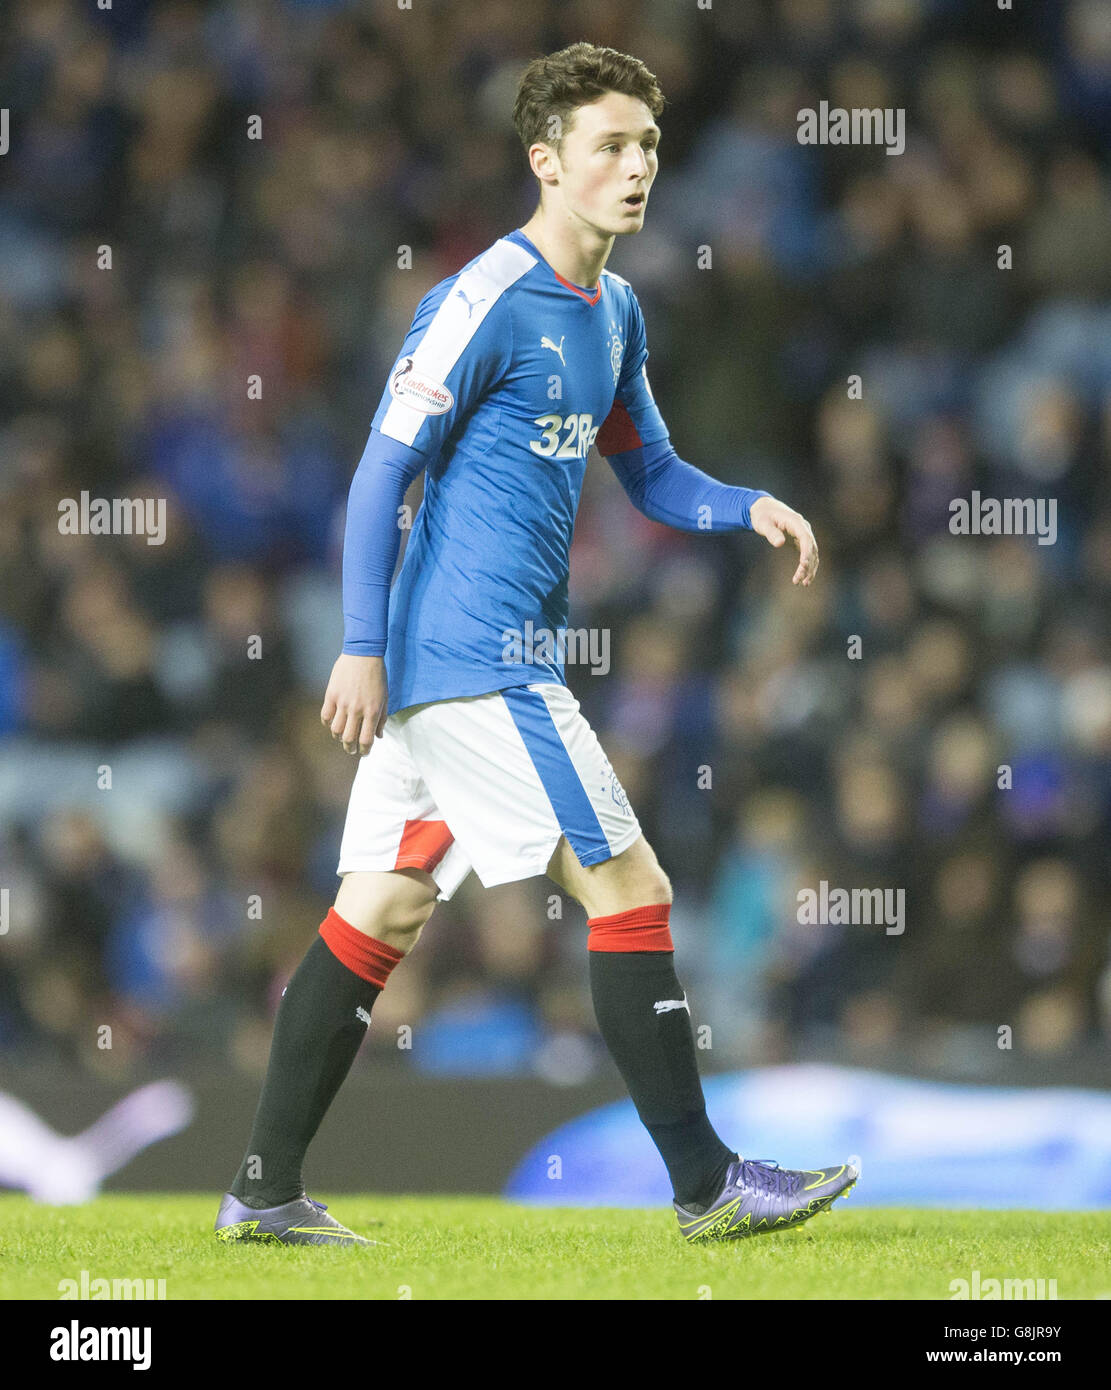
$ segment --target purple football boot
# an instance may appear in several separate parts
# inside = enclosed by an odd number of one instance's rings
[[[731,1239],[791,1229],[830,1207],[837,1197],[846,1196],[859,1177],[859,1168],[850,1163],[820,1170],[793,1170],[780,1168],[776,1162],[741,1159],[729,1165],[722,1192],[704,1212],[697,1214],[674,1202],[681,1233],[688,1242]]]
[[[229,1192],[222,1198],[215,1226],[216,1239],[229,1243],[239,1241],[290,1245],[294,1244],[360,1246],[369,1246],[381,1244],[355,1234],[326,1213],[326,1205],[308,1198],[304,1194],[286,1203],[273,1207],[257,1209],[247,1206]]]

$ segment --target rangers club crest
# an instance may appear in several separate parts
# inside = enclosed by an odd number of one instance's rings
[[[611,334],[609,342],[610,360],[615,386],[618,382],[624,349],[624,345],[621,339],[618,327],[615,321],[611,320],[610,324]]]

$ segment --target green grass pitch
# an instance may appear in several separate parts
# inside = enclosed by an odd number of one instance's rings
[[[792,1232],[703,1247],[683,1243],[670,1211],[518,1207],[495,1198],[322,1195],[341,1222],[385,1245],[371,1249],[224,1247],[211,1234],[219,1195],[106,1195],[82,1207],[49,1208],[17,1195],[0,1196],[0,1298],[59,1299],[59,1280],[73,1278],[165,1279],[166,1299],[599,1299],[948,1299],[954,1278],[1056,1278],[1058,1299],[1111,1298],[1111,1212],[1039,1213],[853,1208],[850,1200]]]

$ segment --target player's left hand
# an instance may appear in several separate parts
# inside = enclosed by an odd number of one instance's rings
[[[766,538],[773,547],[781,548],[789,537],[799,550],[799,562],[791,583],[809,587],[817,571],[819,562],[817,543],[810,526],[803,516],[778,500],[770,497],[757,498],[750,508],[750,517],[753,530]]]

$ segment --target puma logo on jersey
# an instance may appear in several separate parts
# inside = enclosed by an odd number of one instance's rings
[[[680,1009],[685,1009],[690,1016],[690,1009],[685,992],[682,1000],[663,1000],[654,1002],[654,1008],[657,1016],[667,1012]]]
[[[461,289],[457,289],[456,293],[457,297],[461,298],[467,304],[468,310],[468,319],[470,318],[474,307],[486,301],[483,299],[478,299],[472,302]]]
[[[361,1006],[357,1006],[355,1011],[356,1013],[356,1017],[369,1027],[372,1018],[371,1017],[368,1011]]]
[[[567,366],[563,354],[563,345],[566,335],[562,335],[558,347],[548,336],[542,336],[541,341],[542,348],[550,349],[558,355],[563,365]]]

